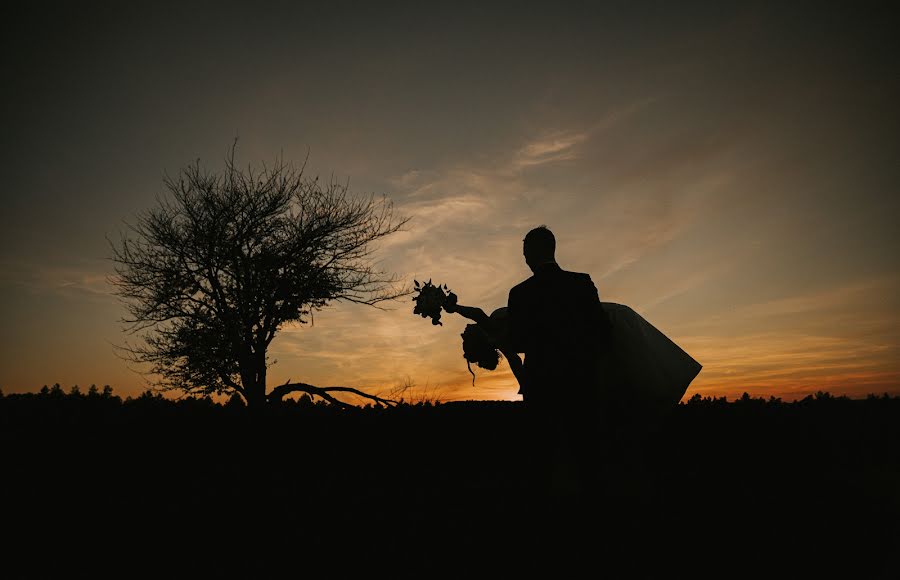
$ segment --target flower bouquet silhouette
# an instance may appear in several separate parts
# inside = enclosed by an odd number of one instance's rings
[[[422,285],[418,280],[414,280],[415,291],[415,295],[412,300],[417,303],[412,312],[419,315],[423,318],[432,318],[432,325],[442,325],[441,318],[442,309],[444,305],[449,303],[449,297],[454,295],[449,290],[446,285],[434,285],[430,279]]]

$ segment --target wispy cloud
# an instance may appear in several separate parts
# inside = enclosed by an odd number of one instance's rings
[[[895,277],[881,277],[867,280],[860,280],[834,287],[818,289],[814,291],[746,305],[735,309],[730,316],[734,319],[758,319],[764,317],[775,317],[796,314],[816,313],[824,316],[834,309],[850,307],[855,311],[868,300],[898,290],[900,283]]]
[[[897,389],[900,373],[892,363],[899,353],[894,345],[875,340],[851,339],[838,336],[813,335],[780,331],[752,334],[724,339],[720,336],[695,336],[679,337],[680,344],[691,352],[705,366],[687,394],[712,392],[737,396],[746,391],[760,394],[792,398],[820,390],[836,389],[858,395]]]
[[[526,144],[515,153],[511,162],[512,169],[522,169],[538,165],[553,163],[575,159],[577,154],[576,146],[590,138],[588,132],[560,132],[536,139]]]
[[[895,363],[900,357],[900,320],[896,313],[887,316],[882,307],[883,297],[895,295],[899,289],[896,277],[888,276],[864,280],[760,302],[744,304],[682,326],[687,333],[705,332],[709,334],[690,334],[677,337],[680,344],[704,364],[704,369],[690,391],[736,394],[746,391],[792,398],[820,390],[832,390],[859,395],[873,392],[896,391],[900,385],[900,371]]]
[[[97,300],[114,301],[113,289],[109,283],[109,272],[105,272],[93,263],[78,263],[70,265],[45,266],[41,265],[14,263],[5,263],[0,270],[0,283],[23,287],[33,292],[48,292],[70,296],[81,296]]]

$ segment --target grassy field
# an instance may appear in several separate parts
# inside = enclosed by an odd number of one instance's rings
[[[546,572],[549,577],[630,578],[697,577],[896,578],[900,563],[900,399],[879,397],[856,401],[822,395],[789,404],[748,398],[734,402],[694,399],[648,427],[620,433],[611,454],[602,460],[603,485],[573,498],[543,497],[532,488],[528,424],[521,403],[487,402],[407,405],[395,408],[348,411],[317,405],[292,404],[258,413],[201,400],[173,402],[150,396],[124,401],[109,394],[75,395],[52,393],[0,397],[0,426],[3,444],[3,567],[11,577],[354,577],[379,574],[406,577],[510,576]]]

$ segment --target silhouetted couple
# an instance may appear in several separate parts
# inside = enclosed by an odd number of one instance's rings
[[[456,296],[451,294],[443,309],[456,312],[476,322],[463,332],[463,346],[466,359],[488,369],[495,368],[499,359],[496,350],[503,354],[519,383],[528,414],[527,440],[518,442],[528,447],[533,462],[532,483],[537,495],[575,495],[598,486],[602,455],[608,445],[610,421],[602,416],[606,407],[601,399],[603,389],[598,388],[600,353],[609,337],[608,323],[600,306],[598,291],[588,274],[564,271],[555,261],[555,239],[550,230],[542,226],[525,235],[523,247],[525,261],[535,275],[510,290],[507,308],[498,308],[489,317],[480,309],[456,304]],[[517,353],[525,353],[524,364]]]
[[[555,236],[544,225],[528,232],[523,241],[523,256],[533,275],[509,291],[508,307],[495,310],[489,317],[482,309],[458,305],[452,292],[443,307],[448,312],[456,312],[474,321],[463,334],[464,358],[484,368],[495,369],[502,352],[519,383],[528,416],[528,437],[522,444],[528,445],[535,464],[535,493],[546,498],[578,498],[591,503],[604,493],[604,458],[608,455],[616,428],[637,418],[648,419],[675,405],[702,367],[667,337],[627,306],[600,301],[598,291],[589,274],[565,271],[555,262]],[[518,356],[524,352],[524,364]]]

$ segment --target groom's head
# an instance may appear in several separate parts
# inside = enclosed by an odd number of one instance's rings
[[[523,253],[527,264],[533,272],[538,265],[549,262],[555,262],[555,238],[553,234],[546,226],[542,225],[529,231],[526,235],[523,241]]]

